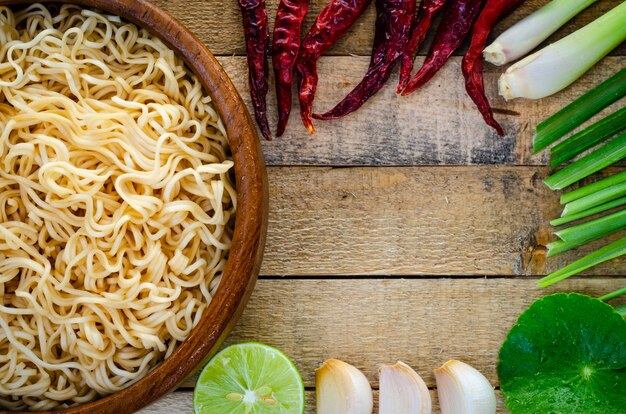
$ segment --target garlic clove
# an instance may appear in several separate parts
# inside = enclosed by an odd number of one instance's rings
[[[335,359],[328,359],[316,372],[317,414],[371,414],[373,409],[373,399],[372,390],[368,381],[362,372],[355,367],[342,361]]]
[[[450,360],[440,368],[434,370],[437,386],[437,388],[442,414],[496,414],[496,399],[494,389],[486,378],[479,371],[467,364],[456,360]]]
[[[421,377],[408,365],[400,361],[394,365],[381,367],[379,371],[380,382],[379,403],[379,414],[431,414],[431,397],[427,386]]]

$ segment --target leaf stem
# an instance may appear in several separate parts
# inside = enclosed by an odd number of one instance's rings
[[[622,288],[617,290],[613,292],[600,297],[599,299],[603,301],[607,301],[618,297],[626,294],[626,286]]]

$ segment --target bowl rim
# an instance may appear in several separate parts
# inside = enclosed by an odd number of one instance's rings
[[[170,356],[161,362],[145,376],[126,388],[88,403],[54,412],[68,414],[89,413],[126,413],[133,412],[149,404],[172,390],[211,357],[215,354],[240,316],[253,290],[261,265],[267,228],[268,194],[267,178],[263,155],[256,128],[244,103],[225,71],[205,45],[187,28],[173,16],[146,0],[0,0],[0,6],[22,6],[40,3],[75,4],[84,7],[97,8],[120,17],[148,30],[167,44],[197,76],[212,99],[214,107],[220,115],[227,133],[234,162],[237,198],[237,210],[231,250],[219,287],[198,324]]]

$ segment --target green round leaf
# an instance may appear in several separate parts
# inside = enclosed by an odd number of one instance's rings
[[[506,405],[512,414],[573,414],[580,413],[591,414],[622,413],[626,411],[626,322],[612,307],[597,299],[578,294],[554,294],[534,302],[519,318],[516,324],[511,330],[499,353],[498,372]]]

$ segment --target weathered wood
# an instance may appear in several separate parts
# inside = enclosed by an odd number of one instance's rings
[[[542,182],[547,168],[525,167],[466,166],[462,167],[394,167],[384,168],[272,167],[268,169],[270,188],[270,212],[267,245],[261,275],[516,275],[545,274],[581,256],[581,252],[590,251],[589,247],[555,257],[546,262],[544,246],[550,241],[551,233],[548,221],[561,213],[557,192],[550,191]],[[622,274],[626,260],[618,259],[587,271],[593,274]]]
[[[167,10],[189,27],[217,55],[243,55],[245,51],[245,46],[241,24],[241,16],[236,0],[154,0],[155,3]],[[370,55],[374,31],[375,9],[373,3],[364,14],[330,53],[341,55],[351,54],[362,55]],[[619,0],[604,0],[592,6],[578,16],[569,24],[549,38],[545,43],[551,43],[596,18],[619,3]],[[527,0],[519,9],[497,26],[494,32],[494,37],[514,23],[546,3],[549,0]],[[303,36],[307,31],[323,7],[327,4],[329,0],[312,0],[304,23]],[[272,29],[279,0],[266,0],[268,16]],[[425,53],[432,37],[431,33],[420,53]],[[614,53],[623,55],[626,51],[626,46],[622,45]],[[465,50],[463,46],[459,52]]]
[[[293,359],[301,374],[306,387],[314,387],[314,371],[326,358],[339,358],[356,366],[365,373],[373,387],[378,388],[377,368],[381,365],[401,360],[410,365],[422,376],[430,388],[436,386],[432,370],[450,359],[458,359],[468,363],[482,372],[495,387],[499,384],[496,372],[498,350],[507,333],[521,312],[534,300],[547,293],[559,291],[577,291],[597,296],[624,286],[626,278],[596,278],[566,280],[556,288],[540,290],[532,279],[404,279],[260,280],[245,312],[225,344],[252,341],[258,341],[279,347]],[[196,382],[193,377],[183,385],[192,388]]]
[[[518,100],[507,102],[497,96],[497,78],[503,70],[486,65],[486,87],[499,119],[508,134],[501,138],[484,123],[475,106],[466,93],[460,69],[460,58],[454,58],[420,91],[405,97],[396,95],[397,73],[393,75],[387,85],[358,111],[340,120],[315,122],[316,132],[312,137],[303,127],[299,117],[299,108],[296,101],[285,136],[262,143],[268,165],[412,165],[435,164],[504,164],[515,165],[546,164],[546,155],[531,156],[531,141],[535,125],[625,65],[626,61],[623,57],[612,57],[604,60],[573,85],[555,96],[538,101]],[[319,64],[320,82],[314,109],[320,112],[330,109],[350,91],[366,70],[369,59],[365,57],[325,57]],[[222,57],[220,61],[250,108],[245,58]],[[269,120],[272,126],[276,125],[275,100],[272,83],[268,97]],[[621,101],[604,112],[602,116],[625,104]]]
[[[160,400],[145,408],[138,412],[138,414],[172,414],[172,407],[176,407],[176,414],[193,414],[193,396],[191,391],[185,390],[169,394]],[[310,414],[315,414],[315,400],[316,396],[314,391],[305,391],[306,405],[306,409],[305,413]],[[500,392],[496,390],[497,402],[497,413],[499,414],[507,412],[505,408],[502,396]],[[433,405],[433,413],[439,413],[439,405],[435,390],[431,390],[431,397]],[[379,392],[374,390],[374,408],[373,413],[378,413],[378,404]]]

